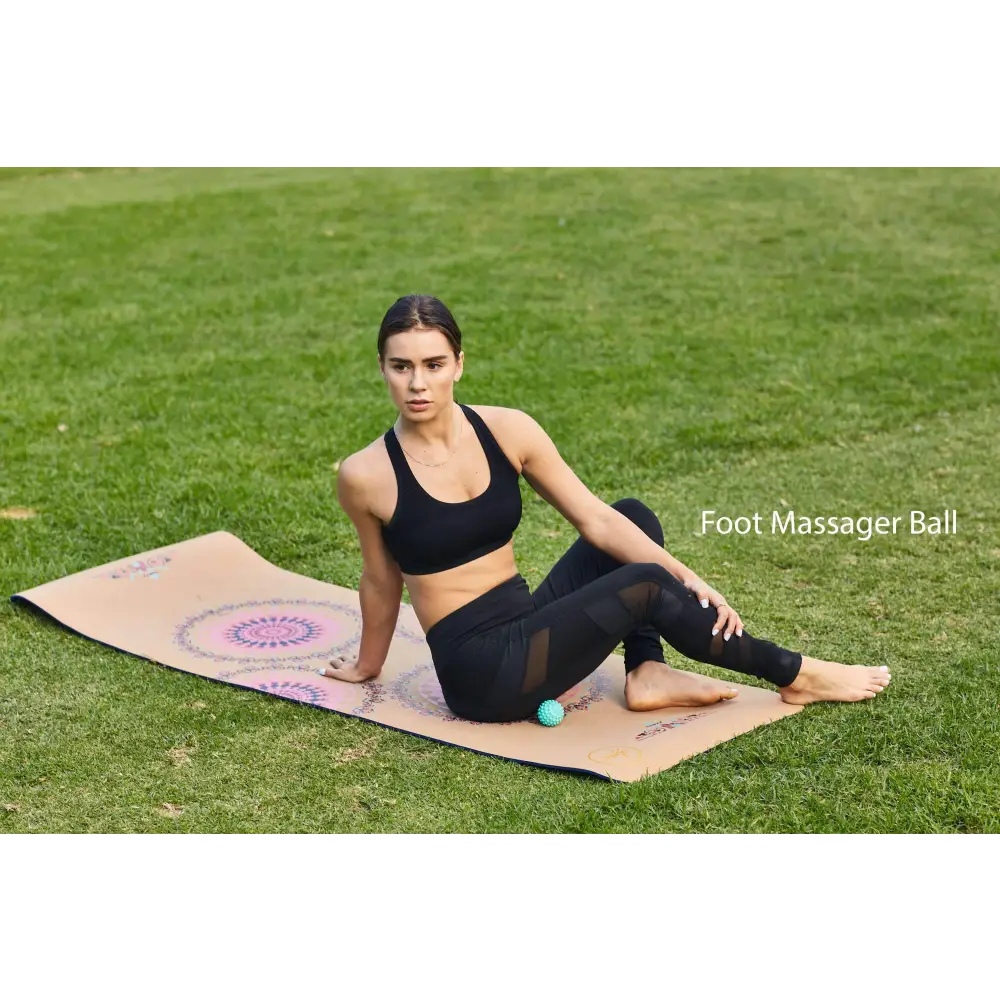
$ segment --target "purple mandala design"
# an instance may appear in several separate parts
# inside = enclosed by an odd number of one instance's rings
[[[263,681],[255,685],[257,689],[276,696],[309,703],[315,705],[323,705],[327,700],[325,690],[317,684],[296,681],[280,680]]]
[[[372,710],[385,699],[384,686],[373,680],[358,684],[348,684],[318,677],[314,667],[283,665],[277,668],[253,667],[220,672],[217,679],[286,699],[334,710],[353,715],[364,715]]]
[[[405,707],[421,715],[436,718],[448,722],[462,722],[472,725],[483,725],[484,723],[459,717],[452,712],[445,701],[433,664],[423,663],[400,675],[389,689],[389,694]],[[491,725],[512,725],[516,723],[487,723]]]
[[[190,655],[220,663],[245,664],[252,667],[271,665],[276,667],[302,663],[312,663],[345,653],[358,643],[361,620],[360,610],[350,605],[323,600],[276,598],[210,608],[188,618],[174,628],[173,642]]]
[[[245,648],[267,649],[286,648],[311,642],[321,633],[322,627],[318,622],[303,617],[284,615],[279,616],[273,615],[247,619],[232,626],[225,631],[225,638],[229,643]]]

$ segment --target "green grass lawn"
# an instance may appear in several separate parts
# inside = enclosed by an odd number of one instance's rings
[[[813,706],[635,784],[617,784],[500,760],[165,668],[72,634],[33,610],[0,602],[0,831],[540,831],[928,831],[1000,831],[1000,518],[1000,172],[990,171],[346,170],[10,172],[0,175],[0,506],[37,509],[33,519],[0,519],[0,595],[8,595],[96,565],[219,529],[233,532],[278,567],[356,588],[362,565],[352,525],[336,503],[334,463],[382,433],[396,417],[375,363],[377,325],[396,296],[416,291],[437,295],[451,307],[465,335],[466,368],[457,399],[518,407],[537,417],[580,477],[605,501],[637,495],[662,518],[668,549],[726,595],[754,633],[818,657],[892,666],[891,687],[869,703]],[[701,509],[737,514],[788,508],[817,516],[959,510],[956,537],[727,537],[698,534]],[[522,481],[525,510],[514,544],[520,570],[534,588],[576,532]],[[710,675],[752,683],[754,679],[697,664]],[[668,662],[693,667],[668,647]]]

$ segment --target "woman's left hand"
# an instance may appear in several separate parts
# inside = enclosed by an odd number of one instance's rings
[[[684,585],[694,592],[704,607],[712,606],[718,610],[718,617],[713,627],[712,636],[724,631],[723,639],[727,641],[734,632],[741,638],[743,630],[743,623],[738,613],[728,605],[723,596],[717,591],[709,587],[699,577],[693,577],[684,581]]]
[[[337,656],[328,661],[328,666],[321,668],[319,672],[324,676],[343,680],[353,683],[360,683],[378,676],[381,670],[374,670],[364,667],[357,658]]]

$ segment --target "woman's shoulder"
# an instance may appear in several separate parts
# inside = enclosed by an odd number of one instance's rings
[[[379,493],[381,483],[391,466],[391,462],[382,435],[366,446],[336,462],[334,467],[338,475],[338,482],[348,484],[363,501],[365,506],[370,506],[371,495]]]
[[[464,404],[477,413],[483,420],[499,446],[519,475],[522,468],[526,442],[530,439],[531,427],[535,420],[519,409],[504,406],[481,404]]]
[[[531,415],[520,409],[509,407],[493,405],[476,404],[471,406],[489,425],[492,431],[494,425],[506,430],[509,434],[520,437],[531,433],[534,428],[539,426],[536,420]]]
[[[494,423],[512,426],[516,426],[528,415],[519,409],[497,405],[481,404],[462,404],[473,410],[482,418],[492,425]]]

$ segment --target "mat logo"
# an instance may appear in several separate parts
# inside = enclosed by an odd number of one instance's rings
[[[707,712],[700,712],[690,714],[686,716],[671,720],[665,721],[659,721],[648,723],[640,733],[635,736],[636,741],[640,741],[677,727],[695,719],[708,714]]]
[[[143,578],[158,579],[161,573],[165,571],[166,565],[172,559],[168,556],[154,557],[143,560],[134,560],[123,566],[117,567],[104,573],[96,575],[93,579],[133,579],[138,576]]]
[[[611,746],[613,747],[605,747],[594,750],[589,753],[588,757],[598,763],[623,763],[641,757],[641,751],[631,747]]]

